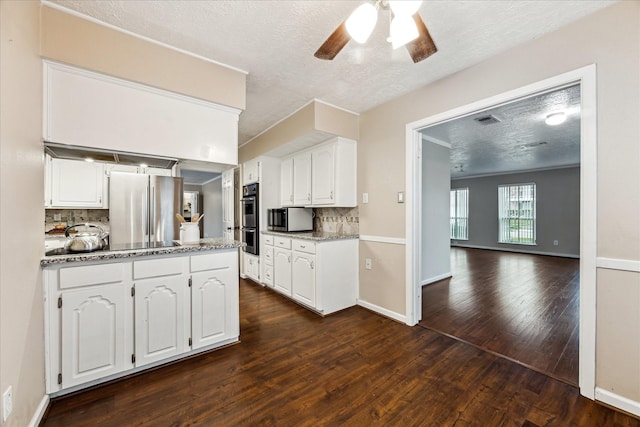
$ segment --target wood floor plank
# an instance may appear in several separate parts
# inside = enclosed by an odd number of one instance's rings
[[[41,426],[318,426],[486,426],[601,425],[640,426],[640,421],[580,397],[575,388],[459,341],[420,327],[411,328],[357,306],[323,318],[273,292],[241,279],[240,292],[241,343],[194,357],[70,396],[54,399]]]
[[[579,260],[564,258],[454,247],[451,252],[451,270],[454,277],[423,287],[422,295],[423,307],[423,318],[420,325],[455,337],[529,366],[576,386],[578,379],[578,332],[576,328],[579,321]]]

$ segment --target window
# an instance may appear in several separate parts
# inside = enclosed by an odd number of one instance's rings
[[[450,238],[457,240],[468,240],[468,188],[452,189],[450,195]]]
[[[536,187],[535,183],[525,184],[499,185],[498,189],[499,243],[509,243],[529,245],[535,245],[536,219]]]

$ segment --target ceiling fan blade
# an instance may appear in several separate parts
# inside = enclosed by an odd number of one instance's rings
[[[345,24],[346,20],[333,32],[314,54],[315,57],[320,59],[331,60],[341,51],[351,38],[348,33]]]
[[[406,44],[406,47],[414,63],[420,62],[433,54],[437,52],[437,48],[424,22],[418,13],[412,15],[418,29],[419,35],[415,40]]]

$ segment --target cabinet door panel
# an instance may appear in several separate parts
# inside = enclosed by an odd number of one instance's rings
[[[239,335],[239,321],[238,278],[235,270],[228,267],[223,269],[193,273],[192,278],[192,331],[193,339],[192,348],[194,349],[214,344]]]
[[[62,387],[65,388],[97,379],[120,372],[128,368],[125,340],[126,314],[124,286],[119,285],[102,286],[91,289],[63,293],[62,314]]]
[[[281,206],[289,206],[293,205],[294,200],[293,193],[294,184],[293,183],[293,158],[291,158],[282,160],[281,165]]]
[[[189,322],[187,316],[188,312],[187,283],[183,275],[178,276],[140,280],[135,283],[135,340],[136,366],[140,366],[188,351],[188,338]]]
[[[291,273],[291,251],[289,250],[276,249],[274,255],[274,288],[284,294],[291,296],[291,284],[292,280]]]
[[[297,300],[305,304],[315,307],[316,297],[315,270],[315,256],[297,252],[293,252],[292,277],[292,297]]]
[[[299,206],[310,205],[312,200],[312,172],[311,153],[308,152],[294,156],[293,171],[294,205]]]
[[[321,205],[326,204],[335,204],[334,196],[335,192],[335,144],[330,144],[317,149],[312,152],[312,192],[312,203]]]
[[[52,159],[51,166],[51,207],[91,207],[98,208],[102,207],[103,189],[104,182],[103,175],[103,165],[99,163],[92,163],[81,161],[58,159]]]

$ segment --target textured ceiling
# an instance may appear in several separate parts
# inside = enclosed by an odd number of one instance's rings
[[[509,48],[533,39],[613,3],[606,0],[536,0],[532,1],[518,0],[424,1],[419,12],[423,18],[439,50],[434,56],[414,65],[404,47],[394,51],[386,40],[388,33],[388,12],[380,11],[378,23],[370,40],[364,46],[351,41],[333,61],[318,60],[312,55],[328,36],[357,6],[360,2],[311,0],[175,1],[51,0],[57,4],[123,29],[240,69],[247,71],[247,107],[239,119],[239,144],[247,141],[311,100],[316,98],[355,112],[362,112],[443,77],[468,67]]]
[[[457,119],[425,128],[421,132],[427,140],[444,142],[451,145],[451,177],[455,178],[527,170],[561,167],[580,164],[580,86],[577,85],[570,87],[531,97]],[[545,119],[550,113],[564,111],[568,119],[560,125],[552,126],[545,124]],[[499,121],[489,124],[482,124],[476,119],[491,116]]]

